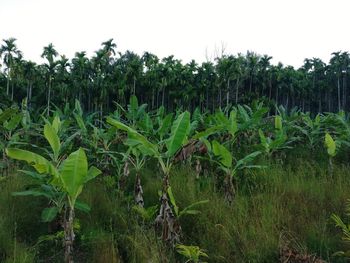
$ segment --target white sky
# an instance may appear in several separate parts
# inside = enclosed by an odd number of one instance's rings
[[[304,58],[318,57],[328,62],[332,52],[340,50],[350,51],[349,15],[350,7],[350,0],[210,0],[100,0],[96,1],[88,0],[0,0],[0,39],[12,37],[17,38],[17,45],[27,59],[41,62],[40,55],[44,46],[52,42],[58,52],[72,58],[76,51],[87,51],[89,56],[100,47],[100,43],[113,37],[119,51],[131,50],[140,54],[147,50],[162,58],[171,54],[187,63],[192,58],[199,62],[205,61],[206,53],[213,57],[215,49],[220,50],[223,42],[227,53],[234,54],[251,50],[261,54],[267,54],[274,57],[273,63],[281,62],[298,67],[302,65]]]

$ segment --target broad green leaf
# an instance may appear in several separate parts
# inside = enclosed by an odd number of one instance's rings
[[[88,171],[87,175],[85,179],[85,183],[93,179],[102,173],[101,170],[100,170],[94,166],[91,166]]]
[[[229,121],[229,125],[228,130],[232,136],[236,136],[235,135],[238,129],[237,120],[237,112],[233,110],[230,113]]]
[[[0,124],[6,121],[12,117],[17,111],[17,109],[13,108],[8,108],[6,109],[2,112],[0,114]]]
[[[9,148],[7,149],[6,150],[6,154],[11,158],[24,161],[31,165],[41,174],[46,173],[58,178],[58,172],[56,168],[46,159],[40,155],[37,154],[29,151],[20,149],[13,148]]]
[[[36,196],[34,197],[43,196],[49,198],[49,199],[53,197],[50,193],[38,190],[26,190],[28,191],[14,192],[11,194],[14,196]]]
[[[54,120],[52,122],[52,126],[56,133],[57,135],[61,126],[61,122],[59,116],[56,115],[54,118]]]
[[[220,144],[216,141],[214,140],[212,143],[212,150],[215,156],[219,157],[219,162],[223,165],[228,168],[232,167],[232,157],[231,153],[227,150],[227,148]]]
[[[241,117],[242,117],[244,122],[249,122],[251,120],[246,110],[240,105],[238,105],[238,109]]]
[[[42,221],[45,222],[50,222],[54,219],[55,219],[59,211],[57,207],[49,207],[51,208],[46,208],[42,211],[41,216]]]
[[[4,126],[7,130],[12,131],[16,128],[21,121],[23,116],[22,112],[17,114],[12,116],[10,120],[8,122],[4,123]]]
[[[275,124],[275,129],[280,130],[282,129],[282,119],[280,115],[276,115],[274,120]]]
[[[260,140],[262,145],[266,148],[268,147],[266,138],[262,130],[260,128],[258,132],[259,134]]]
[[[134,95],[133,94],[130,98],[129,111],[131,120],[135,120],[136,118],[137,112],[139,107],[138,106],[138,100],[136,96]]]
[[[75,100],[75,106],[74,110],[75,114],[78,114],[76,115],[82,116],[83,112],[82,108],[81,107],[80,101],[76,99]]]
[[[135,130],[124,124],[119,121],[113,119],[109,117],[108,116],[107,121],[108,123],[118,128],[127,132],[130,138],[130,139],[138,141],[141,144],[145,147],[149,149],[149,151],[153,153],[154,156],[159,156],[159,153],[156,145],[155,145],[150,142],[142,135]]]
[[[215,125],[217,126],[213,126],[201,132],[196,133],[192,138],[193,139],[197,139],[210,136],[210,135],[214,134],[223,129],[223,126],[221,125]]]
[[[160,138],[163,138],[169,130],[170,129],[173,116],[173,114],[171,113],[169,114],[167,114],[162,121],[161,125],[157,133],[159,134]]]
[[[65,159],[60,168],[61,179],[63,184],[63,187],[68,194],[70,198],[71,205],[74,206],[76,199],[81,192],[84,184],[86,180],[88,173],[88,165],[86,155],[83,149],[79,148],[78,150],[70,154],[66,160]]]
[[[56,131],[51,124],[47,123],[46,123],[44,127],[44,135],[46,139],[49,143],[53,151],[55,160],[57,160],[59,155],[60,148],[61,146],[59,138]]]
[[[91,209],[88,204],[85,203],[77,200],[75,203],[75,209],[77,209],[86,213],[90,212]]]
[[[74,113],[74,116],[79,127],[82,133],[85,134],[87,133],[87,129],[86,127],[83,119],[82,116],[78,115],[79,114]]]
[[[247,155],[243,158],[239,160],[236,164],[235,169],[242,169],[246,167],[247,167],[248,164],[254,160],[257,156],[261,154],[260,150],[255,152],[251,153]]]
[[[336,144],[335,142],[329,133],[326,133],[325,136],[325,146],[326,144],[328,154],[332,157],[334,157],[336,154]]]
[[[209,200],[203,200],[196,202],[190,205],[185,208],[179,213],[179,217],[180,217],[187,214],[192,214],[192,215],[200,213],[200,211],[192,209],[194,207],[200,205],[205,204],[209,202]]]
[[[167,156],[170,157],[174,156],[174,155],[184,143],[190,130],[190,113],[187,111],[179,115],[175,121],[173,123],[170,136],[166,141],[167,150]]]

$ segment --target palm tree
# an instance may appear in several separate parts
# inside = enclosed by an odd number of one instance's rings
[[[51,92],[53,76],[55,72],[55,67],[56,69],[57,62],[54,61],[54,59],[58,54],[54,47],[52,43],[51,42],[48,46],[44,47],[43,52],[41,55],[42,58],[47,58],[45,59],[49,62],[43,65],[46,67],[48,76],[48,84],[47,103],[47,114],[49,117],[50,109]]]
[[[6,93],[7,97],[9,95],[9,91],[11,75],[11,70],[13,66],[14,62],[14,58],[18,57],[20,58],[22,57],[22,53],[21,51],[17,49],[17,47],[15,43],[16,39],[14,38],[10,38],[8,39],[4,39],[2,40],[6,43],[0,46],[0,57],[3,56],[3,61],[7,68],[7,78]]]
[[[36,71],[36,65],[34,62],[30,61],[25,61],[24,64],[23,68],[24,72],[24,78],[26,79],[27,83],[27,90],[26,94],[28,106],[29,108],[31,105],[32,93],[33,83],[38,73]]]
[[[61,94],[61,96],[56,96],[59,98],[66,103],[67,103],[67,98],[68,88],[70,85],[69,81],[70,77],[70,75],[68,71],[69,65],[70,67],[69,59],[64,55],[62,55],[59,60],[57,60],[57,86],[58,89]]]
[[[154,109],[155,107],[155,95],[156,89],[155,85],[153,85],[157,80],[157,71],[156,71],[159,61],[159,60],[157,56],[148,52],[145,52],[141,58],[143,62],[145,70],[144,79],[147,86],[147,90],[152,90],[151,101],[151,108]]]

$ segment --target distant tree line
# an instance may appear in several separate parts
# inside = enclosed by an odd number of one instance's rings
[[[317,58],[305,59],[303,66],[298,69],[281,64],[275,65],[270,64],[271,56],[261,55],[249,51],[245,54],[229,55],[224,54],[216,58],[213,62],[209,61],[198,64],[193,60],[186,65],[172,55],[161,59],[147,51],[141,56],[131,51],[117,52],[117,47],[112,39],[102,43],[101,48],[89,59],[84,51],[75,53],[74,58],[69,59],[63,55],[59,55],[52,44],[43,48],[42,56],[45,60],[45,64],[38,64],[23,59],[22,53],[17,47],[15,38],[4,39],[0,49],[0,98],[2,103],[20,102],[26,97],[29,107],[36,108],[60,106],[78,99],[86,111],[106,112],[112,109],[114,102],[126,106],[131,95],[136,95],[141,103],[147,103],[149,108],[153,109],[163,106],[170,111],[180,107],[189,110],[199,107],[203,110],[214,110],[219,107],[241,103],[248,103],[254,100],[262,100],[271,105],[282,105],[288,109],[298,106],[302,111],[319,112],[331,112],[350,109],[350,96],[348,80],[350,73],[350,56],[348,52],[334,52],[328,64]]]

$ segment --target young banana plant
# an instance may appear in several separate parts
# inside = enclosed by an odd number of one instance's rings
[[[140,174],[143,167],[146,161],[146,156],[141,153],[137,148],[133,147],[130,147],[127,152],[123,155],[125,159],[124,173],[123,173],[126,178],[130,172],[128,167],[129,163],[131,163],[135,170],[136,174],[135,178],[134,193],[134,198],[136,205],[143,208],[144,206],[143,190],[141,182],[141,176]]]
[[[180,233],[181,229],[175,216],[172,208],[169,204],[168,189],[170,186],[169,178],[174,158],[179,149],[186,143],[190,128],[190,113],[186,111],[178,115],[178,116],[172,124],[170,135],[168,138],[157,143],[152,143],[144,136],[132,128],[119,121],[107,117],[107,122],[121,130],[128,132],[128,139],[126,143],[137,148],[140,152],[146,156],[151,156],[157,160],[162,170],[163,176],[163,186],[161,198],[161,202],[159,214],[156,219],[156,224],[162,228],[162,239],[167,242],[174,244],[178,242],[180,238]]]
[[[19,131],[17,128],[23,119],[24,114],[21,112],[19,112],[17,108],[9,108],[2,111],[0,108],[0,151],[2,154],[2,161],[0,161],[0,168],[3,172],[3,175],[8,175],[9,167],[9,163],[5,151],[6,147],[8,147],[17,143],[19,139],[21,132],[23,135],[23,131]]]
[[[231,153],[225,146],[215,140],[211,142],[210,150],[214,156],[213,161],[218,164],[219,168],[223,171],[225,175],[224,182],[224,189],[225,199],[230,205],[233,201],[235,196],[235,189],[234,180],[236,180],[238,171],[246,168],[250,169],[251,168],[263,168],[259,165],[251,165],[252,161],[262,152],[256,151],[247,155],[243,159],[237,160],[233,157]]]
[[[82,191],[85,184],[97,176],[102,172],[93,166],[89,168],[85,151],[81,148],[73,152],[66,158],[60,154],[62,144],[58,135],[60,127],[60,121],[58,117],[55,117],[52,123],[47,122],[44,127],[44,136],[50,145],[52,152],[50,155],[51,160],[46,159],[44,156],[30,151],[16,148],[7,148],[6,152],[9,157],[18,160],[24,161],[33,166],[41,180],[45,180],[48,191],[36,190],[19,193],[16,195],[24,195],[45,196],[51,199],[57,205],[45,210],[42,215],[48,220],[52,219],[63,211],[63,221],[62,223],[64,231],[65,263],[73,263],[73,245],[75,237],[73,228],[74,218],[74,209],[78,207],[77,199]]]
[[[265,136],[264,132],[260,128],[258,132],[260,139],[261,145],[263,148],[269,159],[270,161],[273,154],[274,153],[281,150],[285,149],[289,149],[292,147],[288,145],[291,144],[296,138],[292,138],[288,140],[288,137],[286,132],[282,124],[282,120],[281,116],[277,115],[276,114],[274,121],[275,125],[274,134],[272,137],[268,136]]]
[[[190,263],[190,262],[194,263],[198,263],[203,262],[203,263],[205,262],[201,261],[201,257],[205,257],[207,258],[209,257],[200,247],[196,246],[191,246],[179,244],[176,247],[177,252],[182,255],[187,259],[185,262],[186,263]]]
[[[333,175],[333,158],[336,156],[337,152],[337,141],[335,141],[329,133],[326,133],[325,136],[324,142],[327,149],[329,163],[328,168],[329,176],[332,177]]]

